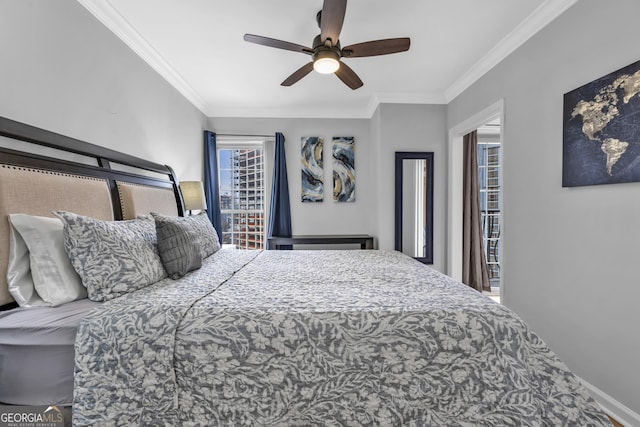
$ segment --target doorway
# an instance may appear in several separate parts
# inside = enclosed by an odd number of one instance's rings
[[[504,266],[501,255],[504,232],[504,217],[502,209],[502,180],[504,109],[504,101],[500,100],[449,130],[448,151],[448,206],[447,247],[447,274],[460,281],[462,277],[462,245],[463,237],[462,222],[463,166],[463,136],[474,130],[478,130],[479,154],[487,157],[478,160],[480,172],[485,174],[485,189],[483,193],[486,202],[480,207],[484,211],[483,220],[483,229],[485,242],[485,254],[489,265],[492,290],[491,296],[496,300],[505,302]]]

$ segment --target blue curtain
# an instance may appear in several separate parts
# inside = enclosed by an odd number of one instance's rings
[[[278,132],[275,137],[275,146],[274,167],[270,211],[270,217],[268,231],[268,236],[285,237],[292,237],[290,203],[286,163],[285,148],[284,144],[285,140],[283,134]],[[280,249],[292,249],[292,245],[281,245]],[[267,244],[267,249],[273,249],[271,244]]]
[[[207,214],[218,234],[220,242],[222,242],[221,216],[220,205],[218,175],[218,166],[216,142],[216,134],[210,131],[204,131],[205,159],[204,169],[205,177],[205,192],[207,204]]]

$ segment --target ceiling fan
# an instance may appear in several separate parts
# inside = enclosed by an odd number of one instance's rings
[[[244,35],[245,41],[271,47],[298,52],[312,56],[313,61],[304,65],[282,82],[281,86],[291,86],[315,69],[319,73],[328,74],[333,73],[350,88],[354,90],[362,86],[363,82],[353,70],[340,59],[383,55],[407,51],[410,46],[410,37],[370,41],[351,45],[341,48],[339,37],[342,28],[346,10],[347,0],[324,0],[323,9],[315,16],[322,33],[315,37],[311,48],[297,44],[261,36],[249,34]]]

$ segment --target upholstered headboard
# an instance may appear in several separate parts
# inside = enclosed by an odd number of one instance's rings
[[[8,214],[19,213],[42,216],[52,216],[52,210],[65,210],[105,220],[129,219],[153,211],[169,215],[184,215],[184,206],[175,174],[169,166],[162,165],[92,144],[0,117],[0,135],[20,142],[20,150],[0,147],[0,308],[13,307],[13,299],[8,291],[6,275],[9,249],[9,229]],[[33,154],[38,150],[33,144],[55,149],[61,153],[72,153],[88,159],[88,163],[60,159],[51,155]],[[117,169],[117,165],[123,166],[126,171]],[[21,151],[24,144],[26,151]]]
[[[154,187],[146,185],[117,181],[116,183],[121,207],[122,219],[133,219],[140,215],[144,215],[151,212],[155,212],[174,216],[178,215],[178,209],[175,197],[172,190],[165,188]]]

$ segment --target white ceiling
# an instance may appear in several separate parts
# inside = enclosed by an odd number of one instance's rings
[[[407,36],[411,38],[411,49],[407,52],[377,57],[344,59],[364,82],[364,86],[354,92],[333,75],[321,75],[313,72],[291,87],[283,87],[279,84],[293,72],[310,60],[309,56],[245,42],[242,35],[250,33],[309,46],[319,30],[314,17],[322,7],[324,0],[77,0],[206,115],[210,117],[327,117],[370,118],[379,102],[424,103],[446,103],[450,101],[529,38],[578,0],[349,0],[340,40],[343,46],[372,40]]]

